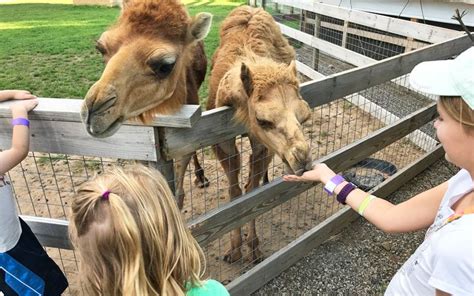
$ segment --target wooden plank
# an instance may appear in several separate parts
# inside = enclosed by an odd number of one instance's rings
[[[155,166],[154,167],[160,171],[167,181],[170,188],[174,195],[176,194],[175,177],[175,170],[174,163],[173,159],[166,159],[162,154],[161,144],[160,147],[157,147],[157,153],[161,156],[159,160],[160,161],[154,162]],[[163,138],[163,132],[164,134],[163,128],[156,128],[155,131],[155,139],[159,139],[160,144],[161,143]]]
[[[334,100],[345,96],[371,87],[401,76],[408,73],[420,62],[434,60],[445,59],[460,53],[471,46],[472,42],[466,34],[465,35],[440,43],[427,46],[416,50],[379,61],[373,64],[344,71],[319,80],[307,82],[300,85],[301,94],[312,108],[328,103]]]
[[[359,36],[371,39],[388,43],[396,45],[405,47],[407,43],[407,39],[398,37],[384,35],[379,33],[371,32],[359,29],[351,28],[347,28],[347,33],[350,34]],[[343,32],[345,27],[334,23],[326,22],[321,22],[321,27],[327,28]],[[430,43],[426,43],[413,40],[411,43],[412,47],[417,48],[424,47]]]
[[[281,178],[270,183],[260,187],[227,204],[204,215],[190,222],[189,226],[193,234],[199,243],[203,245],[207,244],[233,229],[240,226],[310,188],[314,184],[302,183],[294,184],[296,183],[283,182]],[[324,162],[335,171],[342,171],[348,168],[399,139],[433,119],[437,116],[436,108],[436,104],[434,103],[427,107],[422,109],[408,116],[396,123],[378,130],[371,135],[365,138],[355,142],[315,162]]]
[[[188,128],[192,128],[195,124],[201,117],[201,109],[200,105],[183,105],[180,110],[173,114],[167,115],[162,114],[155,116],[151,124],[149,125],[160,127],[165,127]]]
[[[315,19],[314,20],[314,30],[313,34],[314,38],[319,39],[320,32],[321,26],[321,16],[317,14],[314,14]],[[319,65],[320,55],[319,49],[313,46],[312,52],[313,50],[312,59],[312,65],[313,69],[319,69]]]
[[[346,48],[347,40],[348,29],[349,23],[346,19],[344,22],[344,25],[342,27],[342,33],[343,31],[341,47]]]
[[[314,70],[310,67],[301,62],[297,61],[296,62],[296,67],[299,72],[310,78],[314,80],[316,79],[320,79],[325,77],[324,75]]]
[[[362,110],[370,114],[384,123],[384,124],[389,125],[399,120],[400,118],[392,113],[362,96],[359,94],[348,96],[344,98],[350,102],[357,106]],[[406,136],[411,142],[419,147],[425,151],[429,151],[433,149],[438,143],[437,141],[425,133],[420,130],[416,130],[413,132]]]
[[[300,90],[303,97],[309,104],[313,108],[326,104],[332,101],[396,78],[408,73],[419,63],[423,61],[442,59],[448,58],[461,52],[471,46],[471,42],[467,34],[442,43],[431,45],[397,56],[380,61],[363,67],[352,69],[313,81],[305,82],[300,85]],[[175,129],[165,128],[165,137],[163,143],[164,154],[168,159],[177,158],[201,148],[221,142],[241,134],[245,132],[245,128],[236,124],[232,120],[233,109],[225,107],[204,112],[194,129]]]
[[[231,295],[249,295],[257,290],[289,267],[296,263],[313,249],[323,243],[333,235],[339,232],[351,222],[359,218],[359,215],[348,206],[342,209],[321,223],[266,259],[262,262],[226,286]],[[444,151],[440,145],[434,150],[426,154],[382,183],[372,190],[374,195],[382,197],[387,196],[427,168],[437,160],[442,157]]]
[[[63,220],[31,216],[20,216],[30,227],[32,231],[38,239],[43,246],[50,247],[65,249],[73,249],[72,245],[69,239],[68,229],[69,221]]]
[[[81,122],[80,111],[83,100],[75,99],[65,99],[43,98],[39,98],[39,104],[30,114],[30,119],[71,122]],[[162,126],[182,128],[189,128],[193,126],[195,122],[199,120],[201,113],[201,109],[199,105],[183,105],[181,109],[174,114],[170,115],[157,115],[150,124],[152,126]],[[8,107],[15,101],[7,101],[0,103],[0,118],[4,117],[8,118],[12,116]],[[130,125],[143,126],[141,123],[133,121],[128,121],[123,124]]]
[[[420,23],[415,23],[404,20],[371,13],[368,13],[320,3],[316,0],[309,1],[307,0],[275,0],[276,3],[306,10],[358,24],[372,28],[404,36],[431,43],[441,42],[459,36],[463,32],[428,25]]]
[[[329,52],[325,52],[325,53],[338,59],[353,65],[358,66],[363,66],[371,64],[376,62],[376,60],[354,52],[350,50],[338,46],[331,43],[327,42],[329,47],[325,50],[332,50]],[[282,31],[286,33],[293,34],[293,38],[303,42],[307,42],[309,37],[307,36],[303,36],[304,33],[298,31],[282,24],[280,24]],[[317,63],[315,63],[315,52],[313,52],[313,69],[317,69]],[[402,83],[401,84],[397,78],[392,81],[404,87],[409,88]],[[308,68],[304,68],[300,66],[306,73],[310,73],[309,66]],[[319,50],[317,50],[317,56],[319,59]],[[320,77],[312,78],[313,79],[320,79]],[[314,46],[309,44],[307,45]],[[344,36],[343,39],[344,42]]]
[[[330,42],[320,39],[283,24],[277,23],[280,28],[282,33],[292,38],[302,42],[314,48],[318,49],[322,51],[326,54],[347,62],[354,65],[359,66],[368,65],[366,64],[374,63],[376,60],[370,58],[363,55],[342,47],[334,44]]]
[[[395,115],[378,105],[367,99],[361,95],[357,93],[345,97],[346,100],[354,104],[372,116],[378,119],[388,125],[393,123],[400,119],[399,117]],[[407,136],[410,141],[425,151],[429,151],[430,150],[437,145],[437,141],[425,133],[419,130],[414,131],[414,132]],[[319,79],[326,76],[297,61],[296,65],[298,71],[312,79]]]
[[[30,226],[42,245],[46,247],[53,247],[65,249],[73,249],[69,239],[68,228],[69,222],[64,220],[29,216],[21,216],[24,221]],[[444,154],[444,150],[438,148],[432,153],[430,153],[425,157],[417,161],[415,164],[401,170],[385,182],[375,188],[377,195],[382,196],[388,195],[414,176],[412,172],[415,169],[419,171],[423,170],[436,160],[440,158]],[[243,279],[241,277],[230,284],[233,286],[241,286],[239,285],[235,285]],[[253,268],[250,272],[245,274],[244,277],[247,277],[254,272]],[[264,261],[266,262],[270,261],[270,258],[275,257],[275,255],[271,256]],[[338,220],[339,224],[344,224],[343,220]],[[282,268],[279,272],[272,276],[270,279],[283,270]],[[325,221],[324,223],[317,226],[324,225]]]
[[[233,116],[234,112],[232,108],[226,107],[221,107],[215,109],[203,112],[201,119],[195,125],[192,129],[181,129],[163,128],[164,135],[163,142],[163,150],[164,156],[168,159],[179,158],[179,157],[190,153],[200,148],[219,143],[232,138],[245,132],[245,128],[233,120]]]
[[[156,161],[157,157],[155,146],[154,127],[124,125],[117,133],[110,137],[106,138],[94,138],[89,135],[84,128],[82,123],[78,122],[47,121],[39,120],[31,120],[30,131],[31,129],[31,140],[30,151],[49,153],[56,153],[72,155],[90,156],[152,161]],[[0,149],[7,149],[11,147],[11,142],[12,130],[9,118],[0,118]]]

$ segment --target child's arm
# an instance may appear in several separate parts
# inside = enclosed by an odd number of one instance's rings
[[[29,149],[29,128],[24,125],[15,125],[13,127],[12,144],[11,148],[0,153],[0,175],[4,174],[17,165],[27,156]],[[27,100],[25,101],[21,101],[14,104],[10,107],[12,114],[12,119],[19,118],[23,118],[28,119],[28,112],[36,107],[38,103],[38,100]]]
[[[380,198],[375,198],[373,201],[367,200],[363,214],[364,217],[378,228],[386,232],[406,232],[418,230],[426,228],[433,223],[438,209],[442,199],[448,187],[448,182],[445,182],[435,187],[413,197],[402,203],[395,205],[388,201]],[[313,169],[304,173],[302,176],[288,175],[283,177],[285,181],[315,181],[327,184],[336,174],[324,164],[315,164]],[[369,194],[359,189],[355,189],[347,195],[346,203],[356,211],[360,209],[362,204],[367,198]],[[348,181],[344,181],[334,189],[334,194],[339,194]]]
[[[30,99],[34,99],[37,97],[33,95],[28,91],[22,90],[0,90],[0,102],[3,101],[10,99],[17,99],[21,100]]]

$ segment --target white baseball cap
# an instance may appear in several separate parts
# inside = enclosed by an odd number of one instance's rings
[[[417,65],[412,71],[410,75],[410,83],[413,88],[419,91],[430,94],[442,96],[461,96],[466,103],[474,110],[474,47],[471,47],[458,55],[455,59],[423,62]]]

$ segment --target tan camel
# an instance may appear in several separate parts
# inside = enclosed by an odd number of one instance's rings
[[[310,149],[304,137],[301,124],[311,117],[311,111],[308,105],[300,96],[295,63],[295,52],[281,32],[271,15],[261,9],[242,6],[233,10],[222,23],[220,30],[220,44],[213,58],[210,85],[210,94],[207,109],[223,106],[231,106],[235,108],[235,118],[247,127],[252,150],[250,161],[249,179],[245,186],[246,192],[258,187],[261,179],[266,172],[273,155],[277,154],[287,166],[287,171],[300,173],[311,164]],[[234,139],[214,146],[214,151],[225,171],[229,182],[229,195],[232,200],[243,194],[239,184],[240,157]],[[230,263],[242,258],[241,247],[242,243],[241,228],[231,231],[231,248],[223,258]],[[249,259],[258,263],[264,256],[258,248],[259,242],[256,233],[254,219],[250,224],[247,244],[251,250]]]
[[[183,4],[175,0],[124,0],[120,17],[115,25],[102,34],[95,47],[102,55],[106,65],[101,77],[89,90],[82,105],[81,116],[88,133],[95,137],[107,137],[113,135],[125,120],[135,119],[148,124],[156,113],[167,114],[174,112],[184,103],[199,105],[198,90],[205,77],[207,62],[202,41],[209,32],[212,16],[207,13],[199,13],[193,19],[189,16]],[[183,184],[185,170],[192,156],[194,156],[195,172],[200,186],[207,186],[208,182],[199,164],[195,153],[183,157],[176,165],[176,193],[178,205],[182,208],[184,195]]]

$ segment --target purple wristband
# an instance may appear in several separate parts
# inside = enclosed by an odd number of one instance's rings
[[[23,125],[29,127],[30,123],[28,119],[24,118],[14,118],[16,119],[12,119],[11,123],[13,126],[18,125]]]
[[[357,188],[354,184],[349,182],[343,187],[337,196],[337,201],[342,204],[345,205],[348,194]]]
[[[333,194],[336,187],[340,184],[346,180],[340,175],[336,175],[330,179],[324,187],[324,190],[328,193],[326,194],[331,195]]]

